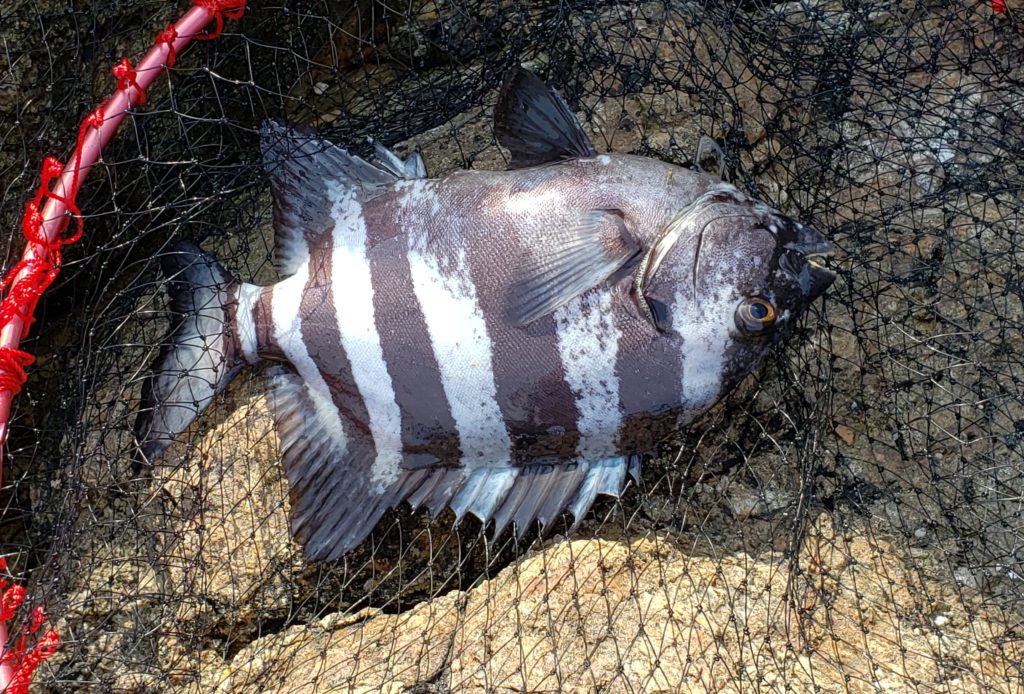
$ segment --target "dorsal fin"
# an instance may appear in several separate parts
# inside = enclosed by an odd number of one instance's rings
[[[510,169],[526,168],[567,159],[594,157],[597,152],[569,107],[555,91],[530,72],[522,68],[514,68],[506,74],[495,110],[495,132],[500,144],[511,151]]]
[[[704,163],[707,158],[714,156],[717,162],[717,177],[723,180],[726,164],[726,160],[724,152],[718,143],[713,139],[706,135],[702,135],[699,140],[696,154],[695,167],[709,174],[715,175],[716,173],[705,167]]]
[[[296,128],[268,119],[262,124],[260,132],[264,168],[269,176],[274,203],[274,222],[278,269],[285,275],[293,274],[299,266],[307,260],[309,243],[334,225],[331,217],[332,196],[328,194],[327,186],[357,188],[364,200],[398,180],[394,174],[338,147],[308,130]]]
[[[424,162],[419,152],[413,152],[404,160],[394,152],[379,143],[375,143],[375,158],[377,165],[386,169],[397,177],[409,180],[426,178],[427,174]]]

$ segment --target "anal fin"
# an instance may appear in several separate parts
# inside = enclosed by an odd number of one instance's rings
[[[510,467],[496,467],[492,468],[477,468],[470,473],[462,487],[449,504],[457,519],[461,519],[468,511],[485,523],[492,516],[496,507],[505,497],[518,477],[520,470]]]
[[[641,481],[641,456],[633,454],[629,458],[628,473],[630,477],[632,477],[635,483],[639,484]]]
[[[588,471],[579,488],[575,497],[568,505],[568,509],[574,517],[573,529],[577,526],[589,510],[598,494],[605,494],[617,498],[621,492],[622,486],[627,470],[627,457],[620,456],[587,463]]]
[[[385,490],[376,490],[371,484],[370,471],[374,462],[372,446],[353,434],[358,430],[343,418],[328,393],[316,389],[298,375],[282,367],[273,367],[268,374],[271,384],[271,407],[279,437],[291,502],[291,530],[296,539],[303,545],[305,556],[312,561],[336,559],[361,543],[388,509],[393,508],[428,477],[428,469],[408,471]]]
[[[545,503],[549,495],[553,494],[565,481],[567,477],[561,469],[555,474],[553,466],[534,466],[532,474],[524,474],[523,478],[528,487],[513,517],[517,539],[521,539],[535,520],[538,511]]]
[[[433,488],[428,496],[424,499],[423,503],[428,509],[432,517],[436,518],[448,505],[451,499],[458,490],[465,479],[466,473],[462,468],[450,467],[443,470],[443,477]]]
[[[540,506],[537,512],[537,518],[543,527],[548,528],[553,521],[565,510],[570,499],[574,497],[587,474],[589,467],[583,463],[574,463],[571,469],[565,471],[562,475],[564,479],[560,482],[559,486],[548,494],[544,504]]]
[[[397,479],[382,490],[372,485],[370,472],[374,463],[373,447],[359,438],[358,428],[345,421],[328,394],[317,390],[298,375],[280,366],[270,371],[272,389],[271,402],[290,489],[292,531],[310,561],[335,560],[362,543],[387,511],[406,500],[415,508],[425,505],[435,517],[445,506],[450,506],[459,520],[469,512],[486,524],[494,519],[494,540],[513,522],[520,539],[536,519],[546,528],[564,511],[570,511],[578,524],[598,494],[619,496],[627,473],[636,471],[635,461],[624,456],[600,460],[519,466],[494,466],[469,470],[459,467],[422,467],[401,470]]]
[[[535,520],[546,530],[563,512],[568,511],[574,515],[573,528],[586,515],[598,494],[618,497],[621,493],[626,476],[630,469],[630,458],[619,456],[595,461],[579,461],[556,464],[538,464],[512,469],[517,473],[507,491],[493,509],[489,517],[477,516],[484,522],[494,519],[493,539],[497,540],[510,524],[515,524],[517,537],[521,539]]]

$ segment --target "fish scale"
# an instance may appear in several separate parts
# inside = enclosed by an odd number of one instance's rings
[[[378,145],[378,164],[370,163],[305,131],[269,121],[261,129],[265,167],[270,177],[281,281],[267,289],[239,282],[191,243],[174,244],[161,262],[170,277],[176,325],[146,382],[136,429],[142,458],[157,458],[243,366],[274,361],[267,380],[291,498],[291,529],[311,560],[335,560],[365,540],[386,511],[406,501],[436,516],[445,507],[493,524],[495,537],[512,524],[521,538],[535,520],[547,529],[563,511],[581,521],[598,495],[619,496],[628,475],[640,479],[640,456],[712,405],[752,369],[835,277],[813,258],[829,250],[821,235],[705,173],[630,154],[598,154],[562,98],[530,73],[515,69],[505,79],[495,111],[495,132],[512,157],[507,171],[465,171],[430,180],[418,155],[404,161]]]

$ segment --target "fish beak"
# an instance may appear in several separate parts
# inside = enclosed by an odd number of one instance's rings
[[[835,247],[815,230],[802,224],[795,224],[792,230],[796,239],[784,245],[787,249],[798,252],[806,259],[810,272],[809,281],[800,283],[805,294],[811,301],[823,295],[835,280],[837,275],[827,267],[825,259],[834,255],[836,251]]]
[[[827,267],[823,261],[824,257],[834,254],[834,249],[827,253],[819,253],[812,255],[805,255],[811,270],[811,279],[809,288],[807,292],[808,297],[813,300],[824,294],[827,289],[831,286],[837,277],[836,273]]]
[[[835,248],[830,243],[823,241],[804,244],[791,244],[788,248],[801,254],[807,262],[803,275],[800,279],[800,287],[811,302],[823,295],[836,279],[836,275],[826,264],[825,259],[835,254]]]

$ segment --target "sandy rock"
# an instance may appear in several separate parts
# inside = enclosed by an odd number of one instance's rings
[[[292,627],[282,633],[257,640],[238,653],[231,663],[203,671],[200,682],[203,691],[236,692],[267,688],[283,692],[339,691],[352,693],[404,691],[418,683],[432,681],[439,677],[445,665],[459,618],[459,603],[465,598],[457,593],[453,593],[399,615],[389,615],[370,609],[343,617],[332,615],[315,624]]]
[[[621,541],[608,539],[560,541],[520,561],[465,593],[451,593],[397,616],[366,611],[337,620],[297,627],[253,642],[221,670],[204,672],[203,686],[228,691],[252,691],[268,687],[289,691],[405,691],[429,681],[453,692],[505,691],[576,692],[632,687],[651,692],[698,691],[726,687],[729,691],[786,682],[789,688],[834,688],[861,681],[865,692],[875,687],[942,686],[956,677],[963,691],[984,691],[981,682],[997,682],[1003,662],[1024,655],[1015,644],[975,638],[978,633],[998,634],[998,624],[985,621],[982,603],[971,600],[973,620],[952,591],[910,569],[907,551],[872,533],[871,526],[858,523],[842,529],[823,514],[814,520],[793,574],[783,554],[706,556],[686,552],[677,540],[657,535]]]
[[[236,408],[227,408],[225,419],[210,426],[189,441],[187,455],[179,458],[183,445],[173,446],[154,470],[152,491],[183,520],[169,534],[165,525],[165,510],[150,517],[151,531],[161,539],[160,549],[168,564],[167,586],[180,593],[181,609],[175,619],[186,622],[202,613],[195,604],[210,603],[220,612],[229,612],[235,620],[246,622],[245,610],[263,615],[286,609],[290,593],[289,578],[302,568],[301,551],[289,536],[286,501],[288,494],[277,452],[277,439],[264,397],[257,397]],[[243,433],[247,445],[238,445],[235,431]],[[174,464],[184,458],[192,465]]]
[[[837,436],[846,446],[852,446],[856,439],[856,432],[850,427],[843,424],[837,424],[834,429]]]

